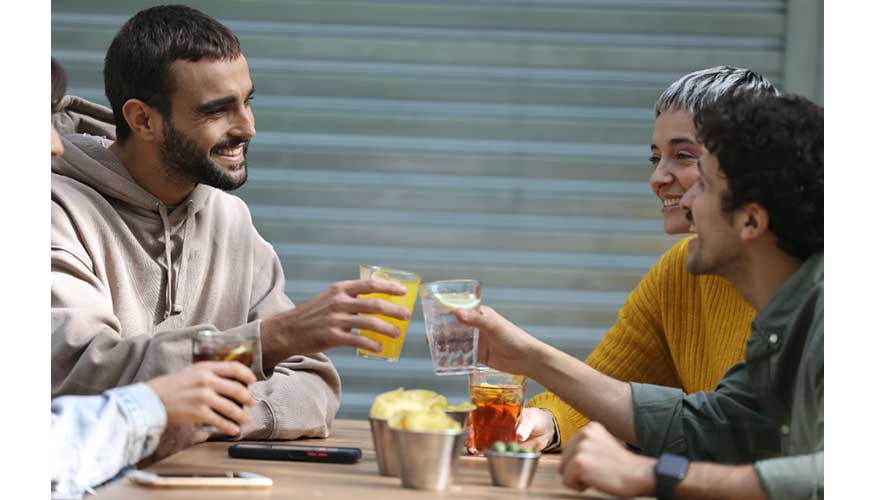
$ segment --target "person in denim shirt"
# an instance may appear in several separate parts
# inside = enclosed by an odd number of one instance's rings
[[[157,377],[147,382],[116,388],[94,396],[62,396],[52,400],[51,461],[52,499],[78,499],[87,491],[117,476],[120,471],[153,453],[167,425],[208,424],[231,436],[239,435],[241,425],[251,420],[235,402],[250,407],[256,402],[246,387],[257,380],[251,370],[238,362],[202,362],[170,375]],[[52,57],[52,110],[66,91],[66,74],[58,62]],[[51,155],[63,154],[63,146],[53,125],[52,130]]]
[[[730,369],[714,391],[685,395],[680,389],[617,381],[527,334],[488,307],[455,312],[462,322],[480,328],[479,360],[491,367],[532,377],[593,420],[565,446],[560,469],[565,486],[579,490],[592,486],[612,495],[668,498],[703,498],[800,499],[824,497],[823,382],[823,109],[802,97],[725,98],[695,116],[696,132],[707,150],[699,159],[700,180],[680,200],[698,237],[690,241],[687,269],[693,275],[714,274],[728,279],[756,311],[744,360]],[[642,454],[631,453],[617,438],[641,449]]]
[[[168,424],[208,424],[231,436],[239,434],[241,425],[250,419],[233,401],[250,407],[256,402],[245,386],[256,381],[252,370],[237,362],[201,362],[174,374],[162,376],[149,381],[110,390],[96,396],[62,396],[52,400],[52,434],[51,439],[52,499],[79,498],[87,491],[115,477],[123,469],[154,453],[161,436]]]

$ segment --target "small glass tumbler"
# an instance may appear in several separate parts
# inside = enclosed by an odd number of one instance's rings
[[[237,361],[252,370],[254,364],[257,342],[255,337],[233,333],[209,330],[197,331],[192,340],[192,357],[193,363],[205,361]],[[215,427],[207,425],[199,425],[201,430],[211,433],[220,432]]]
[[[423,284],[421,297],[425,322],[427,339],[431,354],[434,372],[438,375],[466,374],[476,370],[477,356],[478,329],[462,324],[454,315],[455,309],[471,309],[479,307],[481,299],[481,284],[475,280],[448,280],[427,283]]]

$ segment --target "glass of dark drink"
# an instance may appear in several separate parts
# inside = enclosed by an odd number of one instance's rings
[[[196,333],[192,340],[192,359],[194,363],[205,361],[236,361],[251,369],[254,365],[256,346],[256,338],[233,333],[207,330],[203,330]],[[219,432],[215,427],[207,425],[200,425],[201,430],[212,433]]]
[[[470,413],[469,425],[472,431],[469,435],[467,450],[469,454],[480,455],[497,441],[516,442],[516,425],[522,411],[525,395],[526,377],[502,372],[490,369],[482,369],[469,375],[469,389],[472,402],[477,408]]]

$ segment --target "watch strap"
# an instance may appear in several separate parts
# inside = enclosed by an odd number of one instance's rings
[[[669,453],[663,453],[659,458],[654,470],[656,487],[656,497],[660,500],[672,500],[675,498],[674,493],[677,486],[684,478],[688,469],[689,461],[685,458],[681,456]]]

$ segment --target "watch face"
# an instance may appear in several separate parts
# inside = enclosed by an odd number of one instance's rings
[[[655,473],[660,476],[674,477],[680,479],[684,478],[688,465],[688,460],[683,457],[665,452],[660,458],[655,469]]]

